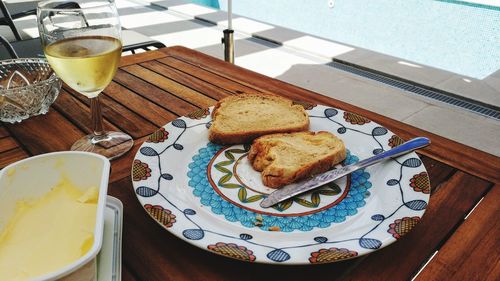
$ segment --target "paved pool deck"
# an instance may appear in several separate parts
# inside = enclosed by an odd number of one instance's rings
[[[235,64],[248,69],[369,110],[490,153],[500,157],[500,121],[450,105],[405,91],[388,85],[331,67],[332,57],[341,54],[348,54],[350,46],[323,41],[314,37],[292,32],[276,32],[275,27],[267,24],[242,17],[235,16],[233,23],[235,30]],[[224,11],[217,11],[181,0],[117,0],[121,21],[124,28],[133,30],[162,42],[167,46],[181,45],[223,59],[222,31],[225,27],[227,16]],[[500,98],[500,72],[499,77],[492,80],[487,90],[481,88],[476,90],[486,91],[488,96],[495,100]],[[448,83],[452,87],[459,87],[462,82],[448,81],[449,77],[439,77],[433,72],[422,71],[421,75],[426,79],[433,79]],[[18,26],[24,26],[24,32],[36,36],[37,30],[27,23],[18,22]],[[367,58],[368,63],[376,65],[378,61]],[[287,44],[279,43],[285,39]]]

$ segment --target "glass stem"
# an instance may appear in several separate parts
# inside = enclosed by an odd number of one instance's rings
[[[99,140],[105,138],[106,138],[106,133],[103,128],[102,115],[99,98],[97,96],[93,98],[90,98],[90,103],[92,118],[92,127],[94,135],[94,140]]]

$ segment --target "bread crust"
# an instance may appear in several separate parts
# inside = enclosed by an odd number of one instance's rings
[[[308,130],[310,124],[308,115],[304,108],[300,105],[294,105],[292,100],[279,96],[271,94],[240,94],[238,95],[233,95],[222,99],[216,104],[214,109],[212,112],[212,124],[208,132],[208,137],[211,142],[221,144],[235,144],[250,143],[255,139],[266,134],[299,132]],[[302,112],[303,116],[303,119],[301,123],[286,127],[278,127],[270,129],[248,129],[242,127],[240,131],[230,132],[225,132],[220,130],[217,123],[219,122],[217,116],[224,103],[228,103],[242,99],[251,99],[256,97],[276,101],[274,102],[287,104],[290,106],[290,110]]]
[[[309,121],[307,123],[299,127],[294,128],[290,128],[269,130],[258,130],[242,132],[226,133],[228,132],[221,132],[217,129],[209,130],[209,140],[214,143],[221,144],[236,144],[251,143],[255,139],[259,137],[267,134],[280,133],[288,133],[305,131],[309,129]]]
[[[303,165],[298,166],[294,169],[285,169],[279,166],[273,165],[276,156],[270,153],[272,148],[281,144],[267,141],[265,139],[274,138],[279,138],[281,134],[267,135],[256,139],[253,143],[248,155],[248,158],[255,170],[261,172],[263,185],[273,188],[278,188],[283,186],[327,171],[337,164],[344,160],[346,156],[346,150],[343,142],[328,132],[321,131],[316,133],[312,132],[302,132],[298,134],[308,134],[313,138],[318,135],[327,134],[331,135],[336,139],[337,143],[336,147],[330,153],[317,158]]]

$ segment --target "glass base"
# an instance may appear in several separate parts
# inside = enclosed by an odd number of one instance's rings
[[[80,139],[73,144],[71,148],[72,151],[83,151],[96,153],[104,156],[111,160],[119,157],[131,149],[134,143],[132,137],[122,132],[105,132],[105,134],[99,136],[92,134],[86,136]]]

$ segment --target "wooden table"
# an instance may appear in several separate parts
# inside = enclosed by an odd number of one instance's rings
[[[499,158],[357,107],[264,76],[182,47],[181,46],[124,57],[114,80],[102,96],[105,127],[125,131],[135,139],[135,147],[123,157],[112,162],[109,194],[119,198],[124,205],[123,252],[123,280],[321,280],[341,279],[346,280],[409,280],[431,259],[418,276],[417,280],[498,280],[500,276],[500,207],[500,162]],[[422,220],[410,233],[395,243],[372,254],[343,262],[311,266],[282,266],[246,263],[215,255],[197,248],[175,237],[150,218],[140,205],[132,188],[130,174],[131,164],[138,147],[153,131],[179,116],[214,105],[217,100],[230,94],[242,93],[271,92],[299,100],[328,105],[360,114],[381,124],[405,139],[421,136],[429,137],[432,141],[431,147],[419,152],[430,176],[432,191],[430,203]],[[0,124],[0,167],[32,155],[55,151],[68,150],[73,142],[90,131],[89,101],[86,97],[78,95],[65,86],[49,114],[30,119],[18,124]],[[468,218],[463,219],[484,198]]]

